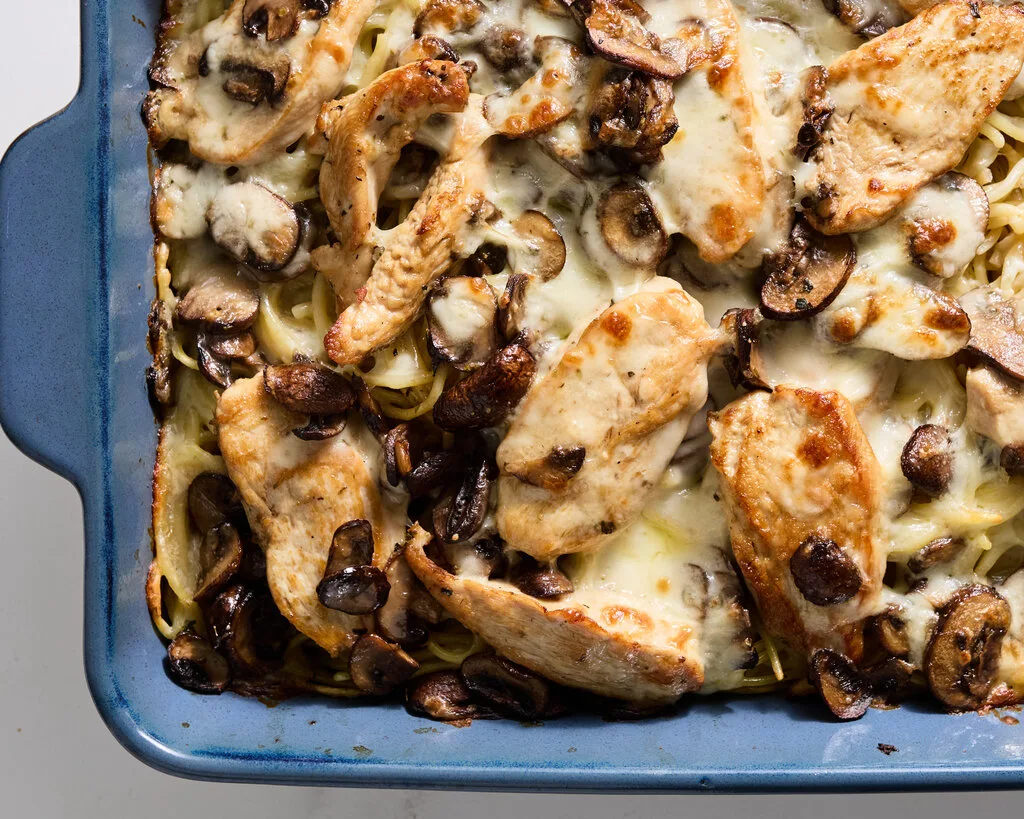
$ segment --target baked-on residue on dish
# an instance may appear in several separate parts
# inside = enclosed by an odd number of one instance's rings
[[[641,716],[707,692],[817,694],[837,719],[920,695],[956,711],[1024,702],[1024,5],[980,2],[755,0],[166,0],[143,113],[154,155],[152,204],[157,290],[150,317],[148,386],[161,423],[153,502],[154,557],[145,591],[173,681],[200,693],[402,698],[412,712],[448,722],[500,716],[532,720],[581,709]]]

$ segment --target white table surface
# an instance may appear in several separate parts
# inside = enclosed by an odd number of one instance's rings
[[[984,816],[1019,817],[1024,815],[1024,794],[944,794],[875,796],[609,796],[501,795],[224,785],[183,781],[151,770],[124,751],[109,734],[96,713],[87,690],[82,663],[82,519],[78,497],[70,485],[24,457],[0,435],[0,695],[0,817],[115,819],[139,815],[147,819],[301,817],[439,817],[484,815],[491,819],[528,816],[559,817],[736,817],[929,817],[933,819],[976,819]],[[72,0],[0,0],[0,112],[0,152],[24,129],[67,103],[75,92],[78,73],[78,4]]]

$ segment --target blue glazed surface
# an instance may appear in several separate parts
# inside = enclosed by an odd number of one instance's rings
[[[888,712],[874,711],[852,725],[828,722],[817,705],[760,698],[694,700],[675,717],[636,723],[607,723],[583,716],[532,727],[510,722],[482,722],[460,729],[412,718],[399,707],[297,699],[272,708],[234,696],[199,697],[172,686],[162,671],[163,648],[149,624],[142,590],[149,554],[149,493],[155,434],[143,386],[145,317],[153,292],[145,137],[138,114],[159,0],[84,0],[83,9],[83,75],[80,93],[68,109],[27,133],[9,151],[0,167],[0,417],[8,434],[26,453],[75,482],[82,494],[86,525],[86,661],[88,680],[98,708],[114,734],[133,753],[159,769],[196,778],[320,784],[547,790],[837,790],[1024,787],[1024,726],[1005,725],[992,716],[946,716],[922,704]],[[878,742],[900,749],[887,757],[877,750]]]

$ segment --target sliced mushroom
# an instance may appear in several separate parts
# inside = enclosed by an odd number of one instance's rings
[[[232,362],[238,359],[256,367],[264,361],[257,351],[257,344],[254,336],[249,331],[225,335],[201,330],[196,335],[197,358],[200,370],[207,379],[218,386],[226,388],[232,381]]]
[[[300,22],[300,15],[307,5],[303,0],[246,0],[242,14],[243,31],[250,37],[256,37],[261,33],[265,34],[267,42],[272,42],[294,35]]]
[[[356,395],[356,401],[365,425],[376,438],[382,438],[389,430],[389,421],[384,415],[382,409],[369,388],[361,378],[354,377],[352,381]]]
[[[513,248],[513,266],[519,272],[529,272],[542,281],[547,281],[557,276],[564,266],[566,259],[566,247],[564,241],[552,221],[540,211],[526,210],[511,223],[513,228],[524,244]]]
[[[152,355],[152,362],[146,369],[146,382],[151,401],[157,407],[170,406],[173,402],[173,385],[171,379],[171,370],[174,360],[170,342],[171,322],[171,313],[167,303],[159,298],[155,298],[152,304],[148,319],[148,336],[150,351]]]
[[[446,543],[466,542],[481,528],[487,513],[492,482],[496,477],[496,467],[489,459],[479,458],[467,472],[456,488],[435,507],[434,518],[435,531],[439,538]]]
[[[520,86],[509,94],[491,94],[484,100],[484,114],[488,122],[498,133],[511,138],[524,138],[538,136],[566,120],[574,113],[575,89],[582,81],[581,70],[583,55],[573,43],[558,37],[538,37],[533,49],[540,64],[538,70]]]
[[[586,449],[582,446],[556,446],[551,448],[545,456],[534,461],[514,465],[508,472],[521,481],[554,492],[562,491],[583,466],[586,456]]]
[[[183,322],[196,322],[223,332],[229,332],[247,329],[255,322],[259,307],[259,294],[255,284],[237,272],[218,266],[210,269],[208,274],[189,289],[178,303],[175,316]]]
[[[347,426],[347,415],[311,415],[305,425],[293,429],[292,433],[301,440],[308,441],[323,441],[339,435]]]
[[[602,235],[609,248],[627,264],[653,270],[668,252],[668,238],[650,198],[641,186],[627,182],[621,182],[603,192],[597,206],[597,215]]]
[[[292,72],[292,59],[286,51],[261,48],[250,40],[226,37],[214,41],[201,56],[198,66],[199,76],[204,77],[217,72],[228,75],[222,86],[224,92],[230,97],[238,101],[255,105],[265,101],[273,102],[281,98]]]
[[[877,640],[879,652],[887,657],[904,658],[909,655],[911,648],[906,622],[903,618],[901,609],[892,605],[884,612],[872,618],[869,623],[868,633],[873,639]]]
[[[309,245],[312,239],[309,212],[303,208],[294,207],[283,198],[256,182],[241,182],[221,188],[214,197],[207,212],[210,234],[216,243],[237,261],[247,266],[259,278],[269,281],[291,278],[305,270],[309,263]]]
[[[936,424],[925,424],[916,429],[902,451],[901,460],[902,473],[915,489],[932,498],[938,497],[946,491],[952,478],[953,470],[953,457],[952,442],[947,429]]]
[[[760,316],[754,308],[734,308],[727,311],[722,319],[721,326],[733,339],[733,352],[725,360],[725,366],[731,382],[734,386],[748,390],[771,390],[771,386],[761,374],[764,370],[758,346],[760,338]]]
[[[674,108],[674,94],[671,82],[618,68],[609,68],[590,96],[587,112],[588,133],[593,146],[609,151],[614,157],[623,159],[626,163],[639,165],[655,162],[661,158],[663,148],[675,135],[679,127]]]
[[[511,342],[526,330],[525,319],[527,306],[526,299],[527,290],[533,278],[530,274],[515,273],[508,277],[504,291],[498,300],[498,307],[496,315],[496,326],[500,337],[506,342]]]
[[[355,403],[355,391],[346,378],[330,368],[314,363],[298,362],[293,364],[267,366],[264,371],[264,382],[266,390],[276,401],[290,411],[312,415],[336,415],[347,412]]]
[[[422,497],[438,489],[462,473],[465,467],[465,459],[461,454],[452,450],[444,451],[426,454],[409,472],[405,477],[406,487],[412,497]]]
[[[172,641],[167,649],[169,675],[175,683],[191,691],[202,694],[219,694],[226,688],[231,678],[230,668],[225,658],[216,653],[208,641],[197,633],[191,626],[187,626]]]
[[[506,73],[525,64],[530,58],[529,40],[526,32],[522,29],[500,24],[495,24],[486,31],[479,45],[480,52],[488,62],[499,72]]]
[[[660,38],[643,26],[651,17],[635,0],[572,0],[569,4],[571,13],[585,29],[587,43],[595,52],[608,61],[657,77],[669,80],[676,80],[686,72],[686,64],[663,48]]]
[[[994,365],[1013,378],[1024,381],[1024,313],[1017,304],[1004,298],[997,289],[990,286],[981,286],[960,297],[959,303],[970,319],[971,329],[967,350]]]
[[[508,249],[503,245],[485,242],[466,260],[463,269],[464,273],[469,276],[481,276],[496,275],[500,273],[506,268],[508,261]]]
[[[499,712],[520,719],[536,719],[546,712],[551,699],[550,687],[546,680],[523,667],[497,655],[487,654],[474,654],[462,663],[461,674],[466,687],[475,695],[482,699]]]
[[[441,441],[435,431],[427,431],[420,425],[407,422],[396,425],[384,437],[382,443],[385,465],[385,475],[391,486],[397,487],[401,480],[405,479],[420,462],[428,448],[439,448]]]
[[[206,532],[201,542],[199,559],[200,571],[195,599],[200,602],[208,600],[234,576],[241,567],[244,555],[244,548],[238,531],[231,523],[225,522]]]
[[[1017,477],[1024,476],[1024,444],[1007,445],[1002,449],[1000,455],[1000,465],[1009,475]]]
[[[908,18],[898,3],[893,0],[823,0],[824,7],[831,13],[846,27],[855,33],[867,39],[879,36],[890,29],[903,24]]]
[[[428,343],[432,357],[449,362],[459,370],[469,370],[480,366],[496,351],[498,339],[495,323],[497,303],[493,290],[483,278],[456,276],[443,279],[432,288],[427,301]]]
[[[439,671],[421,677],[406,690],[406,703],[411,712],[437,720],[447,722],[494,716],[493,712],[473,701],[472,694],[459,673],[454,671]]]
[[[352,681],[363,692],[374,695],[385,695],[406,682],[419,667],[418,663],[397,645],[391,644],[375,634],[364,634],[358,638],[352,649],[349,666]]]
[[[198,532],[204,533],[227,523],[234,524],[245,518],[240,496],[234,484],[227,475],[213,472],[205,472],[198,475],[188,487],[187,502],[190,519]]]
[[[806,70],[802,100],[803,121],[798,131],[794,152],[804,161],[808,161],[820,143],[827,124],[834,111],[834,106],[828,95],[828,77],[826,69],[822,66],[813,66]]]
[[[443,393],[433,408],[434,422],[443,429],[481,429],[499,424],[519,402],[528,390],[536,368],[536,363],[532,355],[521,345],[514,343],[500,349],[478,369]]]
[[[285,618],[281,615],[268,591],[251,589],[237,583],[222,592],[206,611],[213,647],[219,652],[226,654],[235,672],[266,674],[281,663],[286,644],[295,633]]]
[[[939,621],[925,652],[925,670],[931,692],[946,706],[953,709],[971,709],[984,705],[995,680],[1004,636],[1011,622],[1011,610],[1005,599],[989,586],[975,584],[959,589],[940,611]]]
[[[829,709],[840,720],[852,720],[861,718],[872,702],[872,694],[870,685],[867,680],[846,656],[830,649],[818,649],[812,655],[809,666],[811,680]]]
[[[366,519],[357,519],[341,525],[335,532],[323,577],[316,589],[319,602],[328,608],[354,615],[373,613],[387,602],[390,585],[381,570],[371,565],[373,559],[374,543],[372,526]]]
[[[950,562],[958,557],[966,547],[966,542],[963,538],[946,536],[934,539],[912,555],[907,562],[908,569],[915,574],[921,574],[936,565]]]
[[[538,599],[547,600],[557,600],[573,592],[574,586],[570,579],[553,564],[541,564],[526,555],[522,555],[509,573],[509,581],[525,594]]]
[[[849,236],[825,236],[812,229],[805,221],[799,221],[794,225],[787,248],[767,255],[762,264],[762,271],[766,278],[761,289],[761,309],[767,317],[777,320],[796,320],[813,316],[833,302],[846,283],[856,264],[856,250]]]
[[[895,657],[891,657],[878,664],[862,670],[863,674],[874,696],[888,700],[906,691],[911,682],[915,667],[906,660]]]
[[[961,173],[949,172],[921,189],[909,200],[899,214],[906,235],[908,251],[914,263],[923,270],[942,278],[949,278],[962,272],[973,259],[985,239],[989,221],[989,202],[984,190],[975,180]]]
[[[833,540],[817,535],[809,535],[791,555],[789,566],[796,586],[805,599],[817,606],[830,606],[850,600],[860,591],[864,581],[859,568],[849,553]]]

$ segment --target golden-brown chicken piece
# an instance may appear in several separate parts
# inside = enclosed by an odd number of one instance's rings
[[[461,115],[451,149],[437,168],[410,214],[390,235],[386,246],[374,265],[364,288],[360,288],[355,301],[344,309],[325,339],[325,346],[330,357],[339,364],[356,364],[370,353],[393,340],[417,318],[424,303],[429,286],[449,268],[454,260],[465,254],[464,247],[472,222],[483,214],[486,204],[483,188],[487,172],[486,140],[493,134],[476,103]]]
[[[690,419],[707,399],[707,363],[718,344],[718,335],[705,322],[701,305],[679,288],[655,292],[641,292],[611,306],[585,328],[577,340],[570,342],[553,370],[530,390],[496,454],[499,468],[497,523],[500,534],[511,546],[542,561],[559,555],[595,549],[612,533],[631,522],[658,481],[683,438]]]
[[[317,124],[328,140],[328,149],[320,171],[320,195],[332,227],[341,242],[316,250],[313,255],[314,265],[331,283],[342,308],[354,301],[356,291],[365,284],[375,260],[375,252],[383,243],[382,233],[377,227],[378,200],[403,148],[412,140],[417,129],[433,114],[460,112],[469,99],[468,75],[461,66],[449,62],[424,60],[385,72],[362,91],[325,105]]]
[[[827,234],[861,231],[881,223],[914,191],[957,164],[1022,67],[1024,56],[1024,7],[1018,4],[1003,7],[963,0],[955,0],[932,7],[906,23],[840,57],[828,67],[826,89],[832,110],[811,160],[816,164],[805,185],[811,202],[805,214],[814,227]]]
[[[151,78],[160,86],[147,96],[143,111],[152,144],[160,147],[172,138],[187,141],[193,154],[208,161],[228,165],[249,165],[268,159],[311,130],[322,104],[340,92],[361,27],[375,6],[373,0],[336,0],[322,19],[313,10],[300,9],[293,30],[266,42],[265,35],[246,32],[246,0],[234,0],[224,14],[204,25],[184,14],[175,24],[163,27]],[[185,10],[200,4],[181,4]]]
[[[873,613],[878,604],[887,553],[880,537],[881,469],[849,401],[840,394],[783,386],[770,393],[759,391],[748,394],[709,417],[712,462],[720,474],[734,554],[770,631],[806,649],[826,647],[845,651],[856,659],[856,646],[844,645],[844,628]]]
[[[598,589],[574,592],[558,600],[537,600],[506,582],[471,576],[457,576],[436,565],[423,550],[430,537],[418,527],[405,551],[408,563],[433,596],[451,615],[480,636],[503,655],[559,683],[634,702],[653,704],[672,702],[684,693],[699,689],[705,681],[699,647],[691,626],[673,619],[664,619],[656,609],[645,611],[641,601]]]
[[[739,23],[730,3],[725,0],[694,0],[681,7],[691,17],[677,36],[689,46],[687,75],[675,84],[675,112],[680,127],[674,138],[663,147],[664,160],[650,166],[644,174],[651,184],[651,193],[670,232],[681,232],[696,245],[703,259],[716,264],[728,260],[751,239],[759,225],[767,190],[763,162],[754,140],[755,110],[741,60]]]
[[[235,382],[220,398],[217,410],[220,446],[229,475],[240,493],[255,536],[265,552],[268,583],[277,606],[293,625],[334,656],[351,646],[357,629],[372,628],[372,618],[329,610],[320,603],[315,589],[323,576],[334,533],[340,525],[359,518],[370,521],[375,536],[374,563],[382,568],[401,533],[385,518],[365,442],[357,440],[359,426],[351,424],[342,434],[323,442],[304,442],[290,432],[303,424],[305,417],[285,409],[266,393],[262,374]]]

